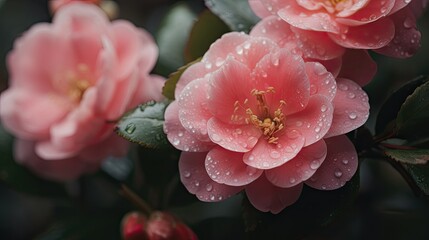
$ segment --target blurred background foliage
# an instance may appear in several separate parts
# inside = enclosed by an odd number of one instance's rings
[[[83,177],[79,181],[59,184],[41,180],[13,162],[11,151],[11,136],[0,128],[0,239],[119,239],[120,221],[123,215],[136,208],[119,193],[120,184],[125,183],[144,197],[155,209],[167,209],[179,216],[194,229],[201,239],[237,239],[244,238],[255,239],[267,237],[264,233],[256,231],[252,234],[244,235],[242,230],[251,228],[256,212],[246,210],[245,221],[235,218],[241,210],[241,195],[216,204],[199,203],[194,196],[187,193],[179,180],[177,168],[178,151],[154,151],[136,147],[123,162],[107,161],[100,173]],[[303,223],[290,235],[313,239],[429,239],[429,208],[427,199],[416,197],[405,181],[391,165],[378,159],[361,159],[360,177],[342,191],[351,191],[360,185],[356,199],[341,203],[341,214],[326,209],[328,217],[336,216],[327,221],[323,215],[322,227],[314,227],[312,223],[319,208],[326,208],[325,203],[335,204],[337,200],[329,197],[319,201],[320,194],[306,189],[303,194],[314,207],[303,210],[299,205],[287,209],[282,215],[286,221],[274,222],[269,219],[261,224],[281,231],[286,224]],[[128,20],[152,33],[160,47],[160,57],[154,72],[166,77],[179,67],[197,58],[209,43],[228,30],[228,26],[206,14],[203,0],[116,0],[120,10],[119,17]],[[402,60],[394,59],[374,54],[379,70],[373,82],[365,88],[370,96],[371,114],[367,126],[370,131],[374,131],[376,116],[384,100],[400,86],[420,75],[429,75],[429,13],[417,22],[422,35],[422,48],[413,58]],[[35,23],[50,21],[51,16],[47,7],[47,0],[0,0],[0,90],[7,88],[8,75],[5,62],[7,54],[12,48],[14,40]],[[197,35],[187,40],[198,17],[207,19],[219,27],[206,32],[205,42],[201,44]],[[244,199],[243,210],[248,207]],[[190,45],[202,44],[190,49]],[[203,25],[199,29],[208,29]],[[264,219],[264,215],[255,219]]]

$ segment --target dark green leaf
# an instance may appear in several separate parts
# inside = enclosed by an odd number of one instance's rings
[[[234,31],[243,31],[248,32],[260,19],[254,14],[249,5],[248,0],[205,0],[207,6],[211,11],[217,15]]]
[[[184,66],[180,67],[177,71],[171,74],[165,83],[163,87],[162,92],[164,96],[171,100],[174,100],[175,98],[174,94],[176,86],[176,85],[178,81],[182,75],[184,71],[192,65],[200,61],[200,59],[196,59],[195,61],[189,63]]]
[[[164,113],[168,103],[164,102],[159,102],[149,101],[149,102],[138,107],[124,115],[118,123],[116,129],[117,134],[128,140],[139,144],[143,146],[154,148],[162,148],[170,146],[166,136],[163,131]]]
[[[185,49],[185,59],[188,63],[198,58],[203,56],[205,52],[209,49],[210,45],[224,34],[230,31],[229,27],[218,17],[208,10],[206,10],[201,14],[200,14],[198,19],[193,26],[187,43]]]
[[[422,165],[406,164],[402,164],[402,165],[420,190],[423,195],[429,196],[429,164]]]
[[[357,173],[346,185],[339,189],[331,191],[316,190],[309,187],[305,186],[299,200],[295,203],[276,215],[268,213],[263,213],[253,208],[250,204],[245,202],[244,217],[249,239],[301,239],[306,236],[319,229],[328,225],[345,210],[350,207],[359,189],[359,174]]]
[[[408,150],[388,149],[386,150],[385,151],[386,155],[397,161],[404,163],[413,164],[426,164],[429,159],[429,149],[424,149]]]
[[[156,35],[156,40],[159,47],[159,59],[156,68],[156,72],[165,76],[174,71],[181,66],[185,64],[184,59],[184,48],[190,32],[196,18],[196,15],[191,8],[190,3],[182,2],[173,6],[166,15]]]
[[[414,92],[416,88],[428,81],[428,78],[425,76],[421,76],[405,84],[392,94],[389,97],[386,101],[382,106],[378,114],[376,124],[376,134],[380,134],[386,131],[390,125],[391,131],[395,125],[393,124],[388,124],[394,122],[403,103],[405,102],[406,98]]]
[[[400,109],[396,120],[396,124],[397,136],[409,140],[414,140],[418,139],[425,138],[429,135],[429,129],[427,125],[429,121],[429,82],[426,82],[415,90],[406,100]]]
[[[13,137],[7,133],[5,131],[1,125],[0,127],[0,182],[2,182],[14,189],[18,191],[40,196],[51,198],[60,199],[68,198],[68,195],[64,186],[64,185],[39,178],[26,168],[16,163],[13,157]]]

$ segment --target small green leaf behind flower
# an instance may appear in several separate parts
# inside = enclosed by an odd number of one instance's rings
[[[429,149],[412,149],[408,150],[408,149],[404,150],[400,149],[385,149],[385,154],[391,158],[399,162],[409,164],[426,164],[429,160]]]
[[[184,71],[192,65],[200,61],[201,59],[199,58],[181,67],[175,72],[171,73],[165,83],[162,90],[162,94],[166,97],[171,100],[174,100],[175,98],[174,94],[177,83],[184,72]]]
[[[125,114],[118,122],[115,130],[117,134],[131,142],[137,143],[140,145],[151,148],[166,148],[170,146],[166,136],[163,130],[165,108],[169,105],[167,101],[161,102],[150,101],[141,105]]]

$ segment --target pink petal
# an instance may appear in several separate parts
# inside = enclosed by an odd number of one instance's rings
[[[257,106],[256,98],[251,95],[251,92],[254,88],[254,82],[251,77],[250,70],[243,64],[232,58],[228,58],[222,68],[219,69],[210,76],[210,80],[211,86],[209,90],[209,94],[208,107],[214,117],[226,123],[237,124],[244,124],[247,117],[245,110],[246,110],[245,101],[250,106]]]
[[[206,74],[212,71],[211,68],[212,68],[211,64],[207,65],[204,65],[206,64],[202,62],[198,62],[192,65],[184,71],[176,85],[175,92],[175,97],[177,98],[183,90],[187,84],[199,78],[203,78]]]
[[[164,117],[165,117],[164,130],[170,143],[176,148],[183,151],[198,152],[205,152],[211,149],[214,145],[210,142],[203,142],[194,137],[192,133],[188,132],[181,124],[178,116],[179,114],[179,109],[177,101],[173,101],[166,109]]]
[[[309,86],[310,84],[306,73],[304,61],[300,56],[291,54],[288,50],[282,49],[277,52],[265,56],[257,65],[253,72],[256,80],[256,85],[254,88],[265,91],[268,87],[272,87],[275,92],[266,94],[264,96],[269,107],[273,113],[283,100],[286,104],[282,108],[283,114],[287,115],[295,113],[302,110],[307,104],[310,93],[309,92]]]
[[[324,60],[316,60],[319,62],[323,65],[324,65],[328,72],[331,72],[334,77],[337,77],[342,67],[342,57],[338,57],[338,58],[322,61]],[[313,61],[312,59],[308,59],[307,61]]]
[[[151,35],[142,29],[137,29],[134,25],[127,21],[121,20],[117,20],[112,23],[112,35],[118,61],[117,71],[116,73],[119,78],[127,76],[136,68],[139,61],[145,61],[140,63],[139,70],[144,72],[147,74],[151,71],[156,62],[158,55],[158,49]]]
[[[250,33],[250,36],[265,37],[270,39],[275,42],[279,46],[283,48],[294,49],[297,47],[297,40],[294,33],[291,30],[290,25],[277,16],[270,16],[263,19],[253,27]]]
[[[247,152],[253,148],[256,144],[258,138],[262,135],[262,131],[253,125],[249,124],[242,125],[228,124],[216,119],[217,118],[212,118],[207,122],[208,133],[210,138],[212,142],[217,144],[222,147],[231,151],[238,152]]]
[[[348,14],[341,16],[341,12],[338,16],[340,17],[335,20],[342,24],[350,26],[356,26],[365,24],[377,21],[377,20],[388,15],[392,9],[395,3],[399,1],[405,1],[403,0],[387,0],[381,1],[374,0],[366,2],[366,5],[351,15],[347,16]]]
[[[295,34],[302,50],[304,54],[304,57],[322,60],[327,60],[335,58],[341,56],[344,52],[344,48],[333,42],[331,38],[329,37],[327,33],[323,32],[302,30],[301,28],[291,27],[291,29]]]
[[[208,79],[202,78],[191,82],[187,85],[178,98],[179,112],[179,118],[181,123],[183,127],[195,137],[201,141],[207,142],[209,139],[207,129],[207,122],[212,116],[208,108],[208,95],[207,91],[209,87]]]
[[[220,147],[215,147],[208,153],[205,162],[206,171],[212,180],[220,184],[225,184],[231,186],[243,186],[248,184],[252,182],[260,176],[263,172],[262,170],[253,168],[253,167],[246,165],[243,161],[243,153],[232,152],[224,149]]]
[[[305,30],[310,30],[322,32],[339,33],[341,28],[341,27],[330,14],[323,11],[311,11],[304,8],[300,6],[294,1],[288,1],[288,7],[283,8],[278,11],[278,15],[285,21],[294,27],[299,28]]]
[[[249,0],[249,4],[252,9],[256,15],[262,18],[266,17],[271,15],[271,12],[267,10],[263,4],[260,0]]]
[[[294,158],[300,151],[304,144],[305,138],[298,132],[294,130],[283,130],[288,132],[282,135],[279,135],[278,144],[269,143],[265,138],[261,137],[258,142],[253,149],[249,152],[245,153],[244,158],[244,162],[248,165],[260,169],[271,169],[279,166]]]
[[[33,171],[40,176],[49,180],[60,181],[68,181],[73,180],[77,178],[84,173],[88,173],[93,172],[98,168],[98,165],[90,165],[85,163],[81,161],[77,158],[70,158],[62,160],[53,161],[41,159],[40,157],[35,154],[34,147],[34,142],[23,140],[16,140],[14,148],[14,156],[16,161],[21,164],[29,168]]]
[[[391,15],[397,12],[405,7],[409,4],[411,5],[417,2],[417,3],[420,2],[421,5],[421,0],[412,0],[408,1],[404,0],[405,1],[397,0],[396,0],[394,5],[390,12],[389,11],[389,15]],[[422,4],[420,7],[423,8]],[[426,1],[427,0],[422,0],[424,1]]]
[[[229,55],[235,55],[236,47],[241,44],[248,40],[249,40],[249,35],[242,33],[232,32],[230,33],[224,34],[221,38],[212,44],[209,49],[203,57],[202,62],[213,71],[221,67]]]
[[[31,140],[43,139],[49,136],[50,129],[53,124],[63,119],[71,108],[70,103],[61,96],[55,95],[40,95],[40,93],[28,91],[23,89],[18,89],[12,88],[3,92],[0,99],[0,112],[2,123],[9,131],[11,131],[20,138]]]
[[[330,137],[339,135],[347,133],[361,126],[365,123],[368,118],[369,114],[369,108],[370,108],[367,94],[361,89],[359,85],[352,81],[347,79],[343,79],[339,78],[337,81],[337,93],[334,100],[334,116],[332,121],[332,125],[325,137]]]
[[[315,62],[306,62],[306,71],[308,76],[310,80],[310,94],[313,95],[317,94],[324,95],[329,100],[333,100],[335,96],[336,90],[336,82],[334,76],[329,72],[326,69],[321,63]]]
[[[196,153],[182,152],[179,162],[179,166],[180,176],[182,182],[189,192],[196,195],[198,199],[202,201],[209,202],[214,202],[224,200],[241,191],[243,187],[228,186],[224,184],[220,184],[212,180],[208,175],[204,166],[204,164],[207,153]]]
[[[344,34],[343,33],[337,34],[329,33],[329,36],[338,44],[346,48],[363,49],[375,49],[383,47],[387,45],[393,38],[395,34],[395,29],[393,21],[388,18],[382,18],[377,21],[367,24],[361,26],[351,27],[348,28],[348,32]]]
[[[250,69],[254,69],[258,62],[266,55],[272,52],[278,51],[278,45],[269,39],[262,37],[253,37],[238,46],[236,46],[234,56],[233,54],[234,59],[235,59],[246,65]]]
[[[263,212],[270,212],[276,214],[280,212],[285,208],[293,204],[298,200],[302,190],[303,184],[298,185],[290,188],[283,188],[277,187],[271,184],[265,177],[266,176],[262,176],[250,184],[245,188],[247,196],[249,200],[255,208]]]
[[[405,8],[390,17],[393,21],[395,25],[395,34],[394,39],[387,45],[382,48],[374,50],[378,53],[392,57],[401,58],[407,58],[412,56],[416,53],[420,46],[421,40],[421,33],[417,30],[416,23],[416,19],[412,12],[409,8]]]
[[[352,178],[356,171],[358,166],[358,157],[353,144],[344,134],[340,136],[325,139],[328,149],[326,158],[322,165],[310,179],[305,182],[305,184],[311,187],[322,190],[333,190],[341,187]]]
[[[375,75],[377,71],[377,65],[375,61],[371,57],[366,50],[358,50],[348,49],[345,53],[342,58],[343,63],[338,77],[350,79],[352,80],[361,86],[365,86],[367,84],[372,80]]]
[[[323,162],[325,158],[327,153],[327,148],[324,140],[319,141],[306,147],[302,148],[298,155],[291,160],[280,166],[266,171],[265,174],[267,178],[270,182],[276,186],[284,188],[292,187],[297,185],[308,179],[313,175]]]
[[[304,146],[308,146],[318,141],[323,138],[330,128],[332,120],[334,109],[330,101],[324,96],[318,94],[310,97],[310,100],[306,108],[302,111],[292,115],[286,117],[285,124],[285,128],[289,131],[296,131],[300,133],[304,138],[305,142]]]

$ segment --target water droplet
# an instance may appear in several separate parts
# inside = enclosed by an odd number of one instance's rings
[[[343,174],[341,170],[340,169],[336,169],[334,173],[335,177],[340,178]]]
[[[179,137],[183,137],[184,133],[183,132],[179,132],[178,135]]]
[[[353,93],[351,91],[349,94],[348,92],[348,97],[351,99],[353,99],[357,96]]]
[[[209,192],[213,190],[213,186],[211,184],[207,184],[206,186],[206,190]]]
[[[213,201],[215,200],[215,196],[213,195],[211,195],[210,200]]]
[[[287,132],[287,136],[288,138],[293,140],[294,139],[298,138],[300,135],[300,133],[296,130],[292,130]]]
[[[200,184],[199,181],[195,181],[194,185],[197,187],[199,187]]]
[[[125,128],[125,132],[129,134],[135,133],[134,132],[136,129],[136,125],[133,123],[129,123]]]
[[[249,137],[247,141],[249,146],[253,146],[257,143],[258,139],[255,137]]]
[[[326,105],[322,105],[321,108],[321,112],[326,112],[327,110],[327,106]]]
[[[279,158],[280,157],[280,153],[276,151],[272,151],[270,154],[271,157],[275,159]]]
[[[265,168],[267,168],[271,165],[267,162],[263,162],[262,166]]]
[[[224,62],[225,61],[221,58],[219,57],[217,58],[215,63],[217,67],[220,67]]]
[[[253,161],[255,158],[255,156],[254,155],[250,155],[248,158],[249,161]]]
[[[210,62],[206,62],[205,64],[205,68],[210,69],[212,68],[212,64]]]
[[[296,181],[296,179],[294,178],[290,178],[290,180],[289,180],[291,184],[295,183]]]
[[[239,45],[236,49],[237,54],[241,55],[242,53],[243,55],[243,48],[240,46]]]
[[[246,170],[248,175],[251,176],[253,176],[257,171],[258,170],[252,167],[248,166],[247,166]]]
[[[326,190],[327,189],[326,185],[322,184],[324,185],[321,186],[323,190]]]
[[[310,165],[310,168],[314,170],[318,169],[320,165],[320,162],[316,160],[313,160]]]
[[[183,174],[185,178],[189,178],[191,175],[192,174],[188,171],[185,171],[184,174]]]
[[[304,124],[300,121],[298,121],[294,124],[298,127],[300,127]]]
[[[180,140],[178,139],[174,139],[173,144],[173,145],[178,146],[180,144]]]
[[[348,86],[344,84],[339,84],[338,88],[339,86],[339,90],[340,89],[344,91],[347,91],[348,90]]]
[[[214,133],[211,137],[211,139],[215,142],[220,142],[221,141],[221,137],[219,135],[215,134]]]
[[[345,166],[346,165],[349,163],[349,160],[347,159],[343,159],[342,162]]]
[[[245,48],[243,49],[249,49],[251,47],[251,43],[250,42],[246,42],[243,47]]]
[[[350,114],[348,115],[351,120],[353,120],[357,118],[357,114],[353,112],[352,113],[348,113]]]

